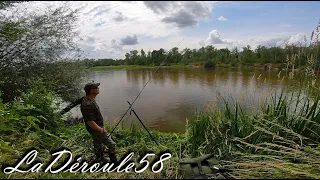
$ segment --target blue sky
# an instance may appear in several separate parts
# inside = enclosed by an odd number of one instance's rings
[[[258,45],[268,45],[273,44],[280,45],[285,41],[291,43],[295,43],[303,41],[305,35],[308,40],[313,29],[315,29],[320,18],[320,2],[314,1],[285,1],[281,2],[277,1],[249,1],[245,2],[235,1],[216,1],[212,2],[208,1],[181,2],[177,1],[170,1],[162,2],[158,1],[150,2],[136,1],[132,2],[108,1],[88,2],[84,1],[78,2],[73,2],[69,1],[70,8],[77,8],[82,7],[76,29],[84,40],[78,43],[80,47],[89,58],[124,58],[124,54],[134,49],[140,50],[142,48],[146,51],[160,48],[169,49],[177,45],[182,40],[181,44],[177,47],[181,50],[186,47],[191,48],[198,48],[208,45],[212,45],[217,48],[226,48],[241,47],[249,45],[254,48]],[[64,2],[28,2],[21,6],[31,9],[36,7],[55,6],[59,6]]]
[[[285,1],[281,2],[275,1],[262,2],[256,1],[257,2],[238,2],[234,3],[230,2],[222,3],[221,7],[218,4],[212,13],[214,17],[222,15],[228,19],[228,23],[218,22],[213,25],[221,31],[226,32],[231,32],[233,27],[242,32],[252,33],[273,31],[277,32],[288,31],[296,32],[309,30],[311,32],[316,25],[320,17],[320,2],[313,2]],[[290,25],[295,28],[282,27],[281,29],[281,25]],[[211,28],[209,26],[202,28]]]

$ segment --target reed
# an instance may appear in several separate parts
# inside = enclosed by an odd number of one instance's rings
[[[312,99],[303,96],[301,92],[297,94],[280,92],[280,94],[275,94],[265,100],[259,111],[255,113],[251,112],[247,109],[241,107],[237,101],[232,108],[225,98],[222,98],[225,103],[224,108],[209,110],[198,112],[194,119],[189,124],[187,128],[189,147],[188,152],[194,156],[209,153],[215,153],[221,160],[230,162],[225,164],[225,166],[233,169],[236,177],[241,178],[262,178],[273,177],[286,178],[290,177],[299,178],[320,178],[320,155],[320,108],[319,103],[320,99],[320,95]]]

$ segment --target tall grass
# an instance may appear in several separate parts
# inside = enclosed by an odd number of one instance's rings
[[[236,176],[243,178],[279,177],[282,178],[320,178],[320,108],[319,103],[320,99],[320,95],[312,99],[293,94],[287,94],[283,93],[273,95],[270,99],[266,99],[260,110],[255,113],[250,112],[243,108],[236,102],[234,107],[230,107],[226,100],[224,108],[199,112],[196,117],[188,126],[187,133],[189,145],[188,150],[194,157],[206,153],[214,153],[224,162],[227,167],[233,168]]]
[[[133,125],[132,128],[117,128],[112,135],[113,140],[117,143],[117,149],[116,149],[119,159],[128,152],[134,152],[134,156],[132,160],[135,161],[137,166],[141,166],[139,157],[141,158],[148,152],[152,152],[158,155],[162,152],[166,151],[172,153],[172,158],[169,160],[164,162],[164,167],[162,171],[156,174],[147,169],[144,173],[138,174],[133,172],[127,173],[119,173],[115,172],[111,173],[63,173],[53,174],[40,172],[38,173],[17,173],[6,175],[0,172],[0,178],[72,178],[107,178],[116,179],[129,178],[133,179],[148,178],[154,179],[165,178],[180,178],[178,171],[178,164],[184,150],[183,146],[186,143],[183,134],[167,133],[152,131],[151,132],[159,144],[159,147],[152,141],[147,133],[144,129],[133,128]],[[70,149],[72,152],[74,157],[78,155],[88,162],[94,159],[92,137],[89,135],[82,123],[74,126],[61,128],[56,134],[58,137],[55,142],[46,142],[52,146],[50,147],[40,147],[36,138],[32,136],[35,133],[24,133],[24,135],[17,138],[17,134],[8,136],[3,136],[4,141],[8,141],[6,145],[10,150],[6,151],[0,142],[0,165],[4,163],[13,164],[25,150],[33,146],[39,150],[39,154],[37,159],[46,164],[50,158],[50,151],[64,147]],[[114,126],[105,126],[107,132],[111,132]],[[148,158],[150,163],[154,158]]]

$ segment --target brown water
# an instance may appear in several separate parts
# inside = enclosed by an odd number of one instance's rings
[[[134,109],[147,127],[149,129],[157,130],[165,132],[185,132],[186,118],[191,119],[195,111],[207,107],[208,104],[214,104],[218,107],[222,105],[220,101],[216,102],[215,98],[219,94],[224,97],[231,96],[241,104],[252,109],[257,109],[259,105],[269,93],[279,92],[284,88],[293,90],[297,89],[298,82],[286,78],[282,79],[284,75],[284,71],[279,74],[279,70],[268,70],[248,68],[235,68],[231,69],[221,68],[210,70],[199,68],[173,69],[167,68],[158,70],[134,104]],[[100,88],[100,93],[96,99],[106,123],[117,123],[129,107],[127,101],[132,102],[156,69],[124,69],[122,70],[115,70],[95,71],[90,73],[90,79],[101,83]],[[128,127],[133,122],[140,124],[132,112],[131,116],[128,112],[123,121],[124,126]],[[73,110],[74,115],[81,116],[79,108]]]

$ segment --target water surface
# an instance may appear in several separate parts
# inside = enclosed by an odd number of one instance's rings
[[[258,108],[259,103],[263,101],[265,97],[271,93],[279,92],[283,89],[290,89],[294,91],[300,82],[290,80],[283,78],[285,71],[256,69],[252,68],[219,68],[208,70],[201,68],[196,68],[174,69],[167,68],[158,70],[134,104],[134,109],[138,115],[144,122],[148,128],[165,132],[185,132],[186,119],[192,118],[195,111],[205,108],[215,103],[215,107],[223,105],[215,100],[218,94],[224,97],[228,97],[230,95],[241,104],[246,107],[253,108]],[[90,73],[90,79],[101,83],[100,88],[100,93],[96,99],[106,123],[117,123],[129,107],[128,101],[132,102],[139,93],[145,84],[150,78],[155,69],[124,69],[122,70],[116,70],[94,71]],[[133,122],[140,124],[137,118],[132,114],[127,113],[123,121],[124,126],[128,126]],[[80,108],[75,108],[73,112],[75,116],[81,116]]]

